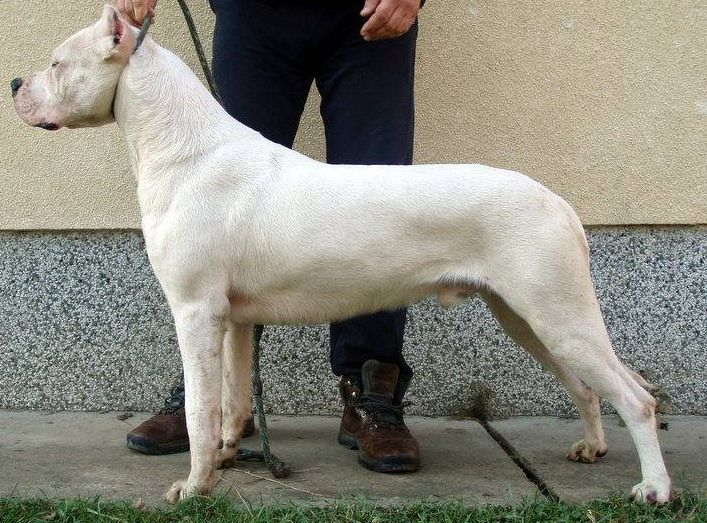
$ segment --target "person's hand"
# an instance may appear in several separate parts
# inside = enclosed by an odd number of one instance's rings
[[[138,27],[142,27],[143,22],[148,14],[154,17],[154,11],[156,6],[157,0],[115,0],[115,6],[121,14],[133,24]]]
[[[421,0],[367,0],[360,14],[364,17],[369,17],[361,30],[361,34],[366,41],[395,38],[402,35],[408,31],[414,23],[420,8]]]

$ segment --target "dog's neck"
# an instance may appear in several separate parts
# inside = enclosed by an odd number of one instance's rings
[[[185,63],[169,51],[159,46],[148,37],[123,71],[117,88],[114,108],[115,118],[125,137],[132,163],[138,178],[145,173],[156,172],[169,165],[197,158],[212,148],[239,135],[249,139],[262,138],[259,134],[234,120],[210,94]]]

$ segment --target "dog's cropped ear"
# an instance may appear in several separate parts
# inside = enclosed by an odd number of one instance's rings
[[[111,5],[105,5],[102,17],[99,23],[100,29],[103,33],[108,38],[106,59],[121,55],[127,57],[133,52],[136,42],[136,37],[132,28],[120,15],[118,11]]]

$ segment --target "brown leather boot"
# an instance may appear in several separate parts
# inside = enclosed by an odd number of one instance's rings
[[[183,383],[174,387],[165,401],[165,407],[155,415],[138,426],[127,434],[127,447],[144,454],[157,455],[185,452],[189,450],[189,444],[184,407],[184,392]],[[246,422],[242,437],[246,438],[253,435],[255,431],[254,420],[251,416]]]
[[[404,423],[402,406],[399,401],[402,397],[404,390],[399,393],[398,401],[394,405],[394,397],[400,371],[396,365],[380,362],[376,360],[368,360],[362,367],[361,383],[356,377],[343,377],[340,383],[340,389],[345,406],[338,438],[339,443],[349,448],[359,450],[359,462],[366,468],[379,472],[411,472],[419,469],[420,461],[418,444]]]
[[[340,381],[339,386],[340,393],[344,404],[344,409],[339,431],[338,436],[338,443],[345,447],[353,450],[357,450],[358,446],[355,435],[359,428],[362,422],[361,418],[355,407],[361,395],[361,388],[360,379],[355,376],[343,376]]]

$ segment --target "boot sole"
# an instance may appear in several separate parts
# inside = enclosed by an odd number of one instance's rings
[[[180,453],[189,451],[189,441],[182,441],[159,445],[144,438],[127,436],[127,448],[147,455],[162,455]]]
[[[381,473],[403,473],[414,472],[419,469],[419,462],[396,458],[388,458],[381,460],[373,460],[366,457],[365,455],[359,454],[358,461],[362,466],[370,470]]]
[[[406,459],[397,458],[393,457],[381,460],[372,460],[359,453],[358,461],[361,465],[370,470],[382,473],[397,473],[414,472],[419,469],[419,462]],[[339,433],[337,439],[339,444],[351,450],[358,450],[358,446],[357,439],[352,434],[340,427]]]

